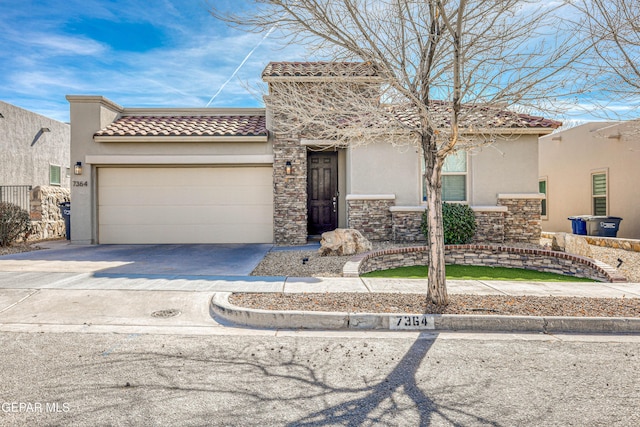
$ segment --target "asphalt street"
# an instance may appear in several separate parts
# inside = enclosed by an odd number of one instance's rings
[[[2,365],[0,426],[72,425],[77,426],[157,425],[194,426],[311,426],[334,425],[417,426],[640,426],[640,359],[638,336],[591,337],[587,336],[430,334],[375,332],[332,332],[254,331],[248,334],[214,336],[94,333],[0,333],[0,358]]]
[[[311,286],[330,291],[338,286],[360,292],[378,291],[379,284],[360,281],[240,277],[204,265],[197,275],[189,275],[176,253],[188,258],[202,252],[171,247],[172,258],[146,248],[84,248],[92,253],[72,248],[2,258],[0,266],[0,426],[152,426],[319,426],[328,425],[415,426],[640,426],[640,335],[516,334],[363,330],[307,330],[242,328],[213,317],[208,306],[215,293],[230,291],[304,292]],[[608,296],[637,295],[640,284],[583,287],[519,286],[526,292],[581,294],[598,291]],[[467,283],[451,284],[467,291],[505,293],[514,285]],[[386,282],[384,290],[395,292],[411,284]],[[217,248],[216,257],[235,253],[236,247]],[[242,262],[247,269],[256,262],[253,254]]]

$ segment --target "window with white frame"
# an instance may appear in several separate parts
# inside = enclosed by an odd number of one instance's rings
[[[50,164],[50,185],[59,186],[61,185],[61,166],[57,165]]]
[[[597,172],[591,174],[592,198],[593,215],[600,216],[607,216],[607,176],[606,172]]]
[[[448,155],[445,160],[442,171],[442,200],[448,202],[467,202],[467,151],[459,151],[454,154]],[[424,180],[425,165],[423,160],[422,165],[422,175],[423,201],[426,201],[426,190]]]
[[[547,211],[548,207],[547,206],[547,178],[543,178],[539,179],[539,193],[541,193],[544,197],[541,201],[541,217],[546,218],[548,214]]]

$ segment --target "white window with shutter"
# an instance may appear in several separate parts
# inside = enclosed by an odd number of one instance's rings
[[[608,208],[607,197],[608,193],[607,182],[607,175],[606,171],[600,171],[591,174],[592,200],[592,214],[598,216],[604,216],[608,215]]]

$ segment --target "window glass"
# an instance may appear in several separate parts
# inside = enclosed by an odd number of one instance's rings
[[[541,215],[543,216],[547,216],[547,202],[546,198],[547,194],[547,181],[545,180],[540,180],[539,183],[539,193],[541,193],[545,196],[541,201]]]
[[[54,165],[50,165],[50,185],[60,185],[61,183],[61,167],[59,166]]]
[[[607,216],[607,191],[606,174],[602,173],[600,174],[592,174],[592,186],[593,208],[593,215],[602,216]]]
[[[464,150],[454,154],[448,155],[445,160],[442,171],[442,197],[443,201],[466,201],[466,194],[467,154]],[[424,180],[425,167],[423,159],[422,164],[422,200],[426,202],[426,190]]]
[[[451,173],[453,172],[466,173],[467,169],[467,157],[465,151],[460,151],[456,153],[448,155],[445,160],[443,167],[443,173]]]
[[[466,175],[442,175],[442,195],[443,201],[466,201]]]

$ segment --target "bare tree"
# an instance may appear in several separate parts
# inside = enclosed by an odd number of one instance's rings
[[[640,96],[640,2],[633,0],[578,0],[570,2],[580,13],[577,30],[582,30],[585,35],[593,41],[593,49],[600,61],[599,65],[604,69],[602,75],[607,78],[609,87],[614,90],[620,90]],[[615,76],[615,83],[610,80],[611,75]]]
[[[598,108],[596,112],[608,119],[620,117],[621,113],[628,117],[629,112],[637,111],[640,105],[640,3],[636,0],[566,0],[578,11],[574,18],[568,21],[572,24],[572,31],[589,42],[592,47],[583,62],[587,80],[592,80],[590,91],[590,101]],[[627,127],[633,129],[640,132],[640,126]]]
[[[557,35],[554,8],[530,0],[376,0],[257,0],[251,11],[235,15],[213,9],[213,15],[233,25],[252,31],[266,31],[276,25],[288,42],[306,44],[317,55],[335,63],[335,71],[323,74],[318,80],[323,80],[322,90],[318,85],[269,82],[272,96],[266,97],[266,103],[291,117],[291,130],[316,140],[331,141],[335,144],[364,144],[382,140],[394,144],[415,144],[424,158],[427,202],[429,256],[428,297],[436,304],[447,305],[442,217],[441,174],[446,155],[513,134],[513,128],[523,125],[520,115],[504,111],[508,107],[543,109],[552,105],[550,94],[560,91],[566,94],[572,92],[564,73],[571,65],[576,53],[576,46]],[[368,78],[346,79],[364,74]],[[357,67],[367,67],[365,73]]]

